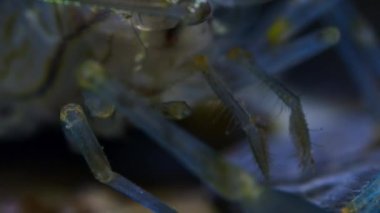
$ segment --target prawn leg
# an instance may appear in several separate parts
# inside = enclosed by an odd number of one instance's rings
[[[63,129],[68,139],[78,148],[85,159],[96,179],[102,183],[107,185],[120,192],[137,202],[150,209],[154,212],[163,213],[174,213],[176,211],[162,202],[160,200],[125,178],[117,173],[113,172],[107,158],[103,152],[102,148],[96,138],[88,123],[82,108],[76,104],[69,104],[64,106],[59,117],[63,123]]]
[[[226,199],[241,204],[243,212],[252,212],[257,211],[265,213],[275,212],[279,212],[285,209],[289,209],[289,206],[296,203],[296,208],[291,211],[295,213],[307,212],[316,213],[324,213],[325,211],[297,196],[282,192],[276,191],[264,186],[259,185],[251,174],[227,161],[220,155],[200,141],[153,110],[146,101],[133,92],[122,85],[119,82],[108,79],[103,68],[98,62],[92,61],[88,61],[78,70],[78,83],[83,89],[92,91],[100,96],[98,97],[115,105],[116,110],[123,115],[133,124],[144,132],[161,146],[175,156],[186,167],[203,182],[217,193]]]
[[[205,56],[198,56],[194,59],[197,67],[203,74],[208,83],[212,89],[219,98],[223,103],[231,112],[235,118],[239,123],[241,127],[247,136],[249,140],[250,146],[257,163],[263,174],[268,180],[269,176],[269,160],[267,144],[265,137],[260,131],[254,124],[252,117],[248,111],[240,101],[235,98],[233,94],[219,77],[215,71],[211,68]]]
[[[301,160],[301,164],[304,169],[309,165],[313,165],[314,162],[311,151],[311,145],[309,133],[306,120],[299,97],[275,79],[274,79],[266,73],[250,63],[249,60],[250,54],[239,48],[235,48],[228,53],[228,57],[233,60],[237,61],[238,64],[242,66],[248,70],[261,81],[280,98],[283,103],[290,108],[291,112],[289,122],[289,127],[290,133],[293,138],[294,139],[298,155]]]

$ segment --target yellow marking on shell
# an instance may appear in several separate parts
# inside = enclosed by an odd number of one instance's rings
[[[268,29],[266,34],[267,40],[270,45],[276,45],[282,42],[284,38],[284,33],[285,35],[287,31],[290,27],[290,23],[287,20],[283,19],[280,18],[275,21],[272,26]]]

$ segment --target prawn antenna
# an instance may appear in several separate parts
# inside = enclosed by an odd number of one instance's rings
[[[104,153],[102,148],[96,138],[96,137],[88,123],[87,119],[80,105],[74,104],[68,104],[63,107],[61,111],[60,118],[63,124],[64,131],[68,139],[78,148],[85,159],[96,179],[102,183],[107,185],[118,191],[153,211],[159,213],[175,213],[176,211],[162,202],[157,198],[122,176],[117,173],[113,172],[107,158]]]

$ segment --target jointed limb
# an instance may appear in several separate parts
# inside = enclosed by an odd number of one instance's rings
[[[107,185],[124,194],[133,200],[152,210],[153,212],[168,213],[174,213],[176,211],[168,206],[152,195],[122,176],[117,173],[113,172],[107,159],[91,128],[88,123],[85,115],[81,107],[75,104],[69,104],[64,106],[61,112],[60,118],[63,123],[63,128],[67,137],[80,151],[86,160],[92,172],[97,180]]]

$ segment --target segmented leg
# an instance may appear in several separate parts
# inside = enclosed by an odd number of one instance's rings
[[[309,165],[313,165],[314,163],[311,152],[311,145],[309,133],[305,117],[299,97],[292,92],[279,82],[274,79],[266,73],[253,65],[249,61],[249,53],[248,53],[241,49],[236,48],[231,50],[228,55],[230,59],[237,61],[239,65],[243,66],[247,69],[261,81],[277,95],[282,101],[286,105],[290,108],[291,112],[289,122],[289,129],[295,143],[299,157],[301,160],[301,164],[304,168]]]
[[[92,61],[88,61],[83,64],[79,71],[78,81],[83,88],[91,91],[99,95],[99,97],[114,104],[117,110],[138,128],[142,129],[143,131],[175,156],[191,171],[209,186],[224,197],[231,200],[248,200],[259,195],[262,189],[249,174],[225,161],[223,158],[192,136],[176,126],[151,109],[145,101],[118,83],[108,80],[103,69],[99,63]]]
[[[207,185],[228,200],[240,203],[244,212],[261,212],[265,213],[276,212],[280,212],[289,208],[292,204],[296,204],[296,208],[289,210],[295,213],[307,212],[314,213],[323,213],[324,211],[300,198],[296,196],[272,190],[266,187],[258,185],[254,179],[250,174],[226,161],[219,155],[194,137],[164,118],[159,114],[153,111],[143,99],[117,82],[108,79],[103,72],[97,72],[103,68],[95,61],[85,63],[80,69],[79,82],[81,86],[94,92],[101,98],[114,104],[117,110],[138,128],[142,130],[164,148],[170,152],[190,170],[195,175],[199,178]],[[98,67],[98,71],[91,69],[87,69],[90,67]]]
[[[217,75],[215,71],[211,68],[205,56],[199,56],[194,59],[197,68],[203,73],[205,78],[212,89],[215,93],[220,99],[223,103],[231,112],[240,125],[243,130],[247,136],[249,140],[252,151],[259,167],[266,178],[269,178],[269,160],[267,144],[265,137],[255,125],[250,114],[246,109],[242,103],[235,98],[233,94],[223,82]]]
[[[64,125],[63,128],[67,137],[72,143],[76,145],[85,159],[96,179],[101,182],[124,194],[133,200],[152,210],[153,212],[168,213],[174,213],[176,211],[168,206],[152,195],[130,181],[122,176],[112,171],[111,167],[102,149],[88,123],[85,115],[81,107],[76,104],[69,104],[64,106],[61,112],[60,118]]]

